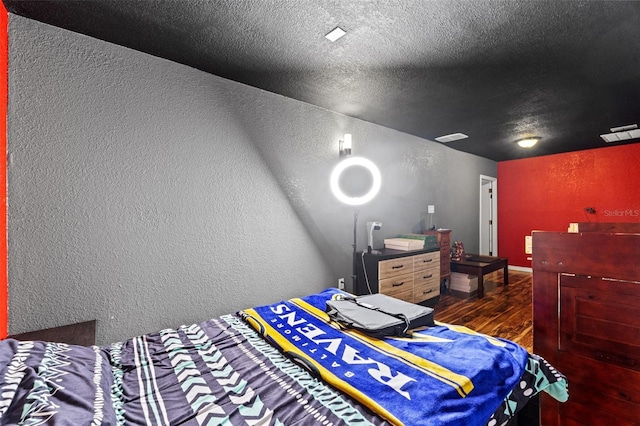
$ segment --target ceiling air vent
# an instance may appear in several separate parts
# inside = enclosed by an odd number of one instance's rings
[[[454,134],[443,135],[445,136],[436,137],[435,140],[442,143],[450,142],[454,141],[468,138],[468,135],[461,133],[452,133]]]
[[[608,143],[616,142],[640,138],[640,130],[636,124],[612,128],[610,129],[612,133],[599,135],[603,140]]]

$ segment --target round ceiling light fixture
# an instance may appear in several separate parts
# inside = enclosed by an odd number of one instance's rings
[[[519,146],[523,148],[530,148],[536,145],[537,143],[541,138],[536,136],[534,137],[529,137],[521,139],[520,140],[516,141]]]
[[[360,157],[350,157],[338,163],[331,173],[330,180],[331,190],[338,200],[348,205],[362,205],[372,200],[377,194],[381,187],[381,175],[379,170],[373,162],[367,159]],[[365,195],[358,197],[350,196],[344,193],[340,186],[340,177],[345,170],[354,166],[363,167],[368,170],[371,175],[372,179],[371,187]]]

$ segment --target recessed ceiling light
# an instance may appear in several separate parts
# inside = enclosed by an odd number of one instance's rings
[[[468,138],[468,135],[461,133],[452,133],[454,134],[443,135],[445,136],[436,137],[435,140],[442,143],[450,142],[454,141]]]
[[[516,141],[520,147],[526,148],[530,148],[537,144],[537,142],[542,138],[538,137],[527,137],[529,138],[524,138],[517,141]]]
[[[326,38],[332,42],[334,42],[346,34],[346,31],[341,28],[338,26],[325,35]]]

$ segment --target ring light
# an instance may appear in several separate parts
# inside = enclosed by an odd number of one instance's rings
[[[360,157],[351,157],[344,160],[337,165],[332,172],[330,179],[330,183],[333,194],[342,202],[349,205],[360,205],[366,203],[374,198],[380,190],[381,184],[381,175],[375,164],[370,160]],[[360,166],[365,168],[371,173],[373,180],[371,188],[368,193],[360,197],[351,197],[345,194],[340,187],[339,183],[341,174],[348,168],[353,166]]]

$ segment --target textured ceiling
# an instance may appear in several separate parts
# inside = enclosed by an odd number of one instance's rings
[[[640,122],[640,2],[611,1],[365,0],[77,0],[2,0],[10,12],[175,61],[217,75],[348,115],[432,140],[448,133],[461,132],[470,136],[466,140],[451,142],[447,146],[498,161],[608,146],[599,136],[614,127]],[[536,147],[526,151],[514,144],[517,139],[533,135],[543,138]],[[324,35],[339,24],[348,33],[334,44],[325,39]]]

